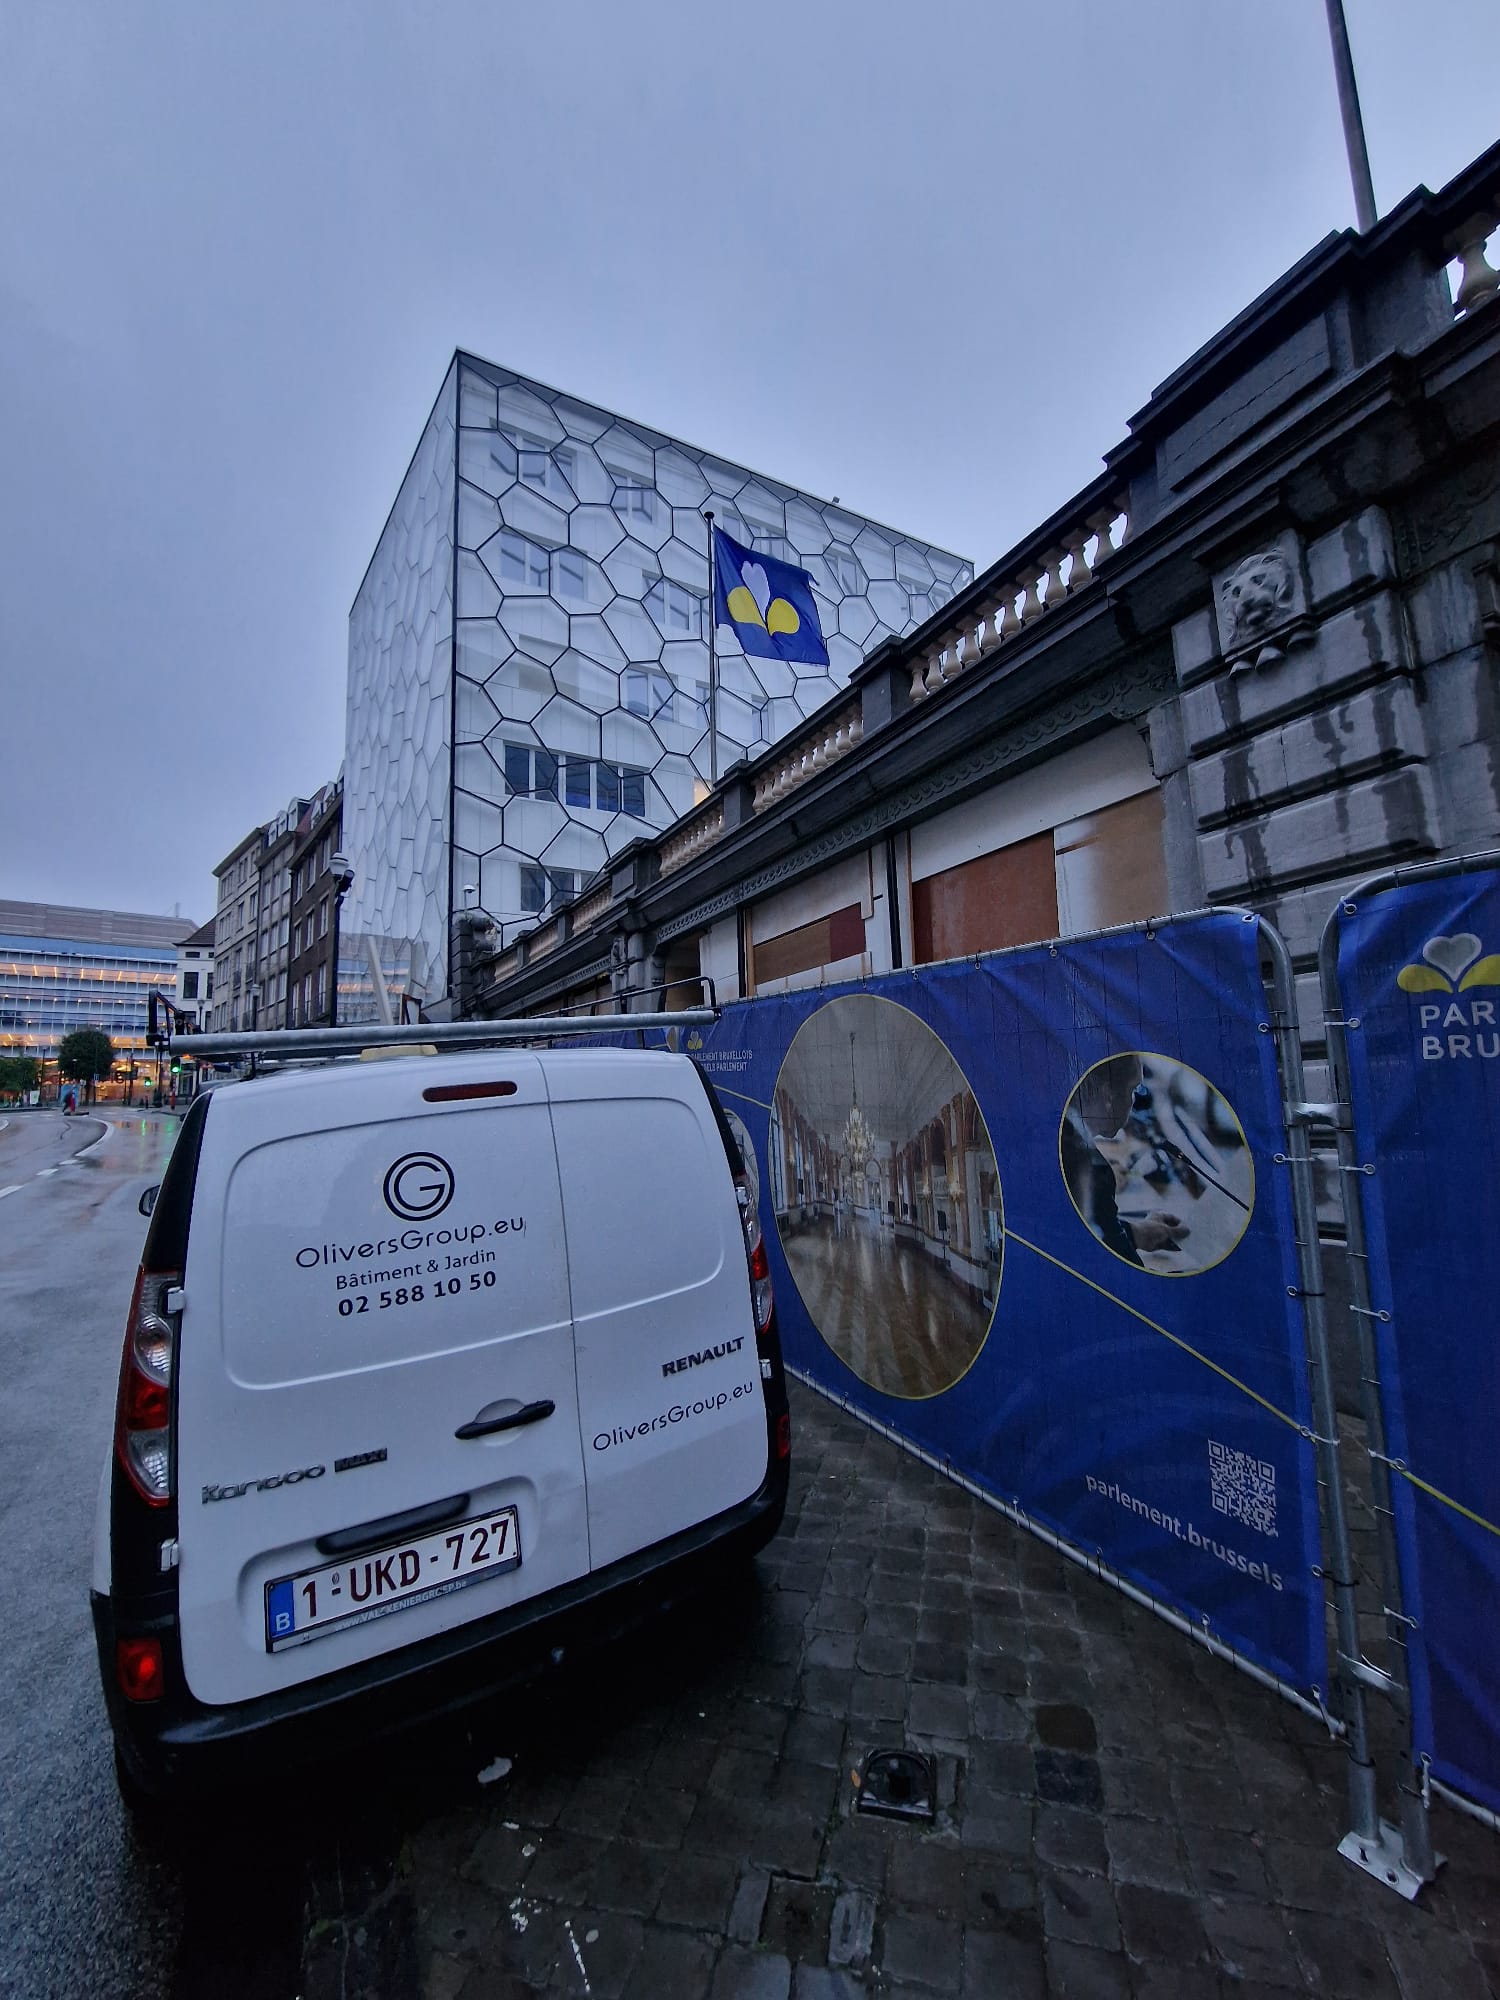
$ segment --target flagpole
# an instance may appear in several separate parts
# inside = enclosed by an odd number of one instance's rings
[[[708,713],[710,740],[710,767],[711,783],[717,785],[717,733],[716,596],[716,561],[713,534],[714,513],[710,508],[702,512],[708,529],[709,587],[708,600],[709,626],[709,690]]]
[[[1325,0],[1340,109],[1359,229],[1363,234],[1373,229],[1378,218],[1355,75],[1342,0]]]

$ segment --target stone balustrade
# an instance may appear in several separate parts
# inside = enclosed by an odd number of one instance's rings
[[[606,883],[585,897],[572,908],[570,915],[570,931],[575,934],[589,927],[596,919],[610,908],[612,900],[612,888]]]
[[[767,810],[800,785],[856,749],[863,736],[863,707],[857,699],[824,720],[814,717],[808,729],[796,735],[775,760],[755,776],[751,809],[757,814]]]
[[[563,940],[564,926],[560,918],[556,918],[544,927],[528,934],[526,940],[528,962],[544,957],[555,951]]]
[[[1488,243],[1500,225],[1500,189],[1494,202],[1477,212],[1451,234],[1446,244],[1459,268],[1457,275],[1450,280],[1453,290],[1455,317],[1465,317],[1500,294],[1500,274],[1489,262],[1486,253]]]
[[[688,819],[664,837],[659,850],[659,866],[661,875],[666,876],[690,862],[701,851],[721,838],[724,830],[724,807],[721,799],[710,803],[705,811]]]
[[[932,695],[1091,582],[1099,567],[1123,546],[1130,528],[1123,494],[1055,537],[1020,564],[989,603],[970,604],[962,623],[938,634],[912,662],[910,697],[914,704]]]

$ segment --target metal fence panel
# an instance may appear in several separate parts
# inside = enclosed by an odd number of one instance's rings
[[[1355,1282],[1354,1303],[1366,1350],[1367,1416],[1377,1508],[1395,1528],[1387,1547],[1386,1602],[1396,1679],[1409,1682],[1415,1790],[1427,1768],[1457,1795],[1494,1813],[1500,1806],[1500,1458],[1495,1430],[1500,1404],[1500,869],[1500,854],[1394,872],[1344,898],[1325,933],[1322,968],[1336,1083],[1349,1092],[1353,1126],[1340,1140]]]
[[[1304,1342],[1292,1168],[1258,922],[1239,913],[1213,913],[728,1006],[717,1026],[682,1038],[711,1076],[754,1152],[787,1358],[805,1376],[1067,1543],[1321,1708],[1328,1683],[1313,1410]]]

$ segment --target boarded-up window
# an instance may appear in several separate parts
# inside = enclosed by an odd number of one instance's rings
[[[922,964],[1057,936],[1059,930],[1053,838],[1050,831],[1010,845],[912,884],[915,959]]]
[[[865,927],[860,905],[856,903],[770,939],[755,939],[753,946],[753,977],[757,984],[785,978],[862,954],[865,949]]]
[[[1152,789],[1055,828],[1057,892],[1062,934],[1073,934],[1162,914],[1169,908],[1163,841],[1163,816],[1160,792]]]

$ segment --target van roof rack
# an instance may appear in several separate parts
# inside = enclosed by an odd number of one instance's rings
[[[721,1016],[715,1005],[668,1012],[569,1014],[491,1020],[408,1024],[354,1023],[322,1028],[261,1031],[234,1031],[182,1037],[176,1046],[195,1059],[218,1061],[237,1056],[302,1058],[356,1055],[369,1048],[435,1048],[439,1051],[555,1040],[559,1037],[643,1031],[714,1025]]]

